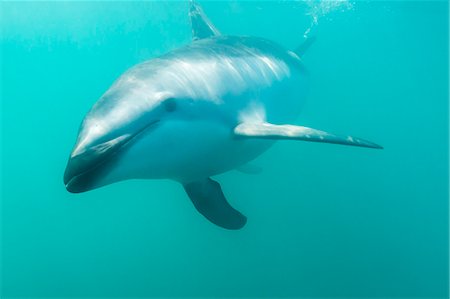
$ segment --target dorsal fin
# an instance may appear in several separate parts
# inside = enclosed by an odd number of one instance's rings
[[[195,1],[191,0],[190,3],[190,8],[189,15],[191,20],[192,30],[192,36],[193,40],[196,40],[215,36],[220,35],[220,33],[211,22],[205,14],[202,9]]]

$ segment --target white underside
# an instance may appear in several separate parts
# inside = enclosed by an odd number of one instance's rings
[[[233,136],[233,129],[226,126],[222,123],[206,120],[177,120],[171,119],[158,124],[136,140],[125,151],[121,153],[116,166],[104,177],[106,183],[127,179],[172,179],[182,182],[191,182],[225,172],[240,166],[254,159],[270,147],[274,141],[264,140],[248,140]]]

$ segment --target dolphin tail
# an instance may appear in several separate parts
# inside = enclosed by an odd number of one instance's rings
[[[303,57],[303,56],[316,40],[316,37],[314,36],[309,36],[311,37],[306,37],[306,38],[301,45],[298,46],[294,51],[299,57]]]
[[[219,183],[209,178],[203,180],[189,183],[183,185],[186,192],[192,201],[196,209],[210,221],[215,224],[223,228],[233,230],[241,229],[246,224],[247,218],[229,204],[226,199]]]
[[[297,140],[338,144],[379,149],[382,149],[383,147],[372,142],[358,138],[350,136],[343,137],[322,131],[302,126],[288,125],[276,125],[268,123],[241,123],[234,129],[234,133],[236,136],[248,138],[269,139],[281,140],[279,139]]]
[[[191,22],[192,30],[192,36],[193,40],[196,40],[220,35],[220,33],[208,18],[199,5],[194,0],[190,0],[190,7],[189,14]]]

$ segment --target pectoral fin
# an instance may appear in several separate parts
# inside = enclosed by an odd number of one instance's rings
[[[259,166],[254,164],[247,163],[235,169],[238,171],[242,173],[247,174],[254,175],[262,173],[263,169]]]
[[[343,137],[322,131],[302,126],[288,125],[276,125],[268,123],[242,123],[234,128],[234,134],[238,136],[248,138],[271,139],[281,139],[298,140],[316,142],[330,143],[354,146],[382,149],[380,145],[361,139],[349,136]]]
[[[186,192],[192,201],[197,210],[210,221],[215,224],[226,229],[235,230],[242,228],[246,224],[247,218],[238,211],[233,208],[227,201],[223,193],[219,183],[209,178],[203,180],[189,183],[183,185]]]

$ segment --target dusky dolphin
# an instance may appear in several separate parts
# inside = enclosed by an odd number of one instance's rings
[[[227,229],[241,229],[247,221],[246,217],[228,203],[219,183],[213,180],[212,176],[238,168],[262,154],[276,141],[281,139],[309,141],[340,144],[372,148],[382,148],[377,144],[350,136],[342,137],[322,131],[302,126],[290,125],[298,116],[308,88],[308,73],[300,59],[312,40],[308,40],[296,50],[290,51],[269,40],[253,37],[221,35],[195,1],[190,1],[190,14],[193,40],[190,44],[148,61],[138,64],[120,76],[87,113],[81,125],[76,143],[70,156],[64,176],[64,182],[68,191],[75,193],[83,192],[116,182],[131,179],[171,179],[181,183],[196,209],[213,223]]]

